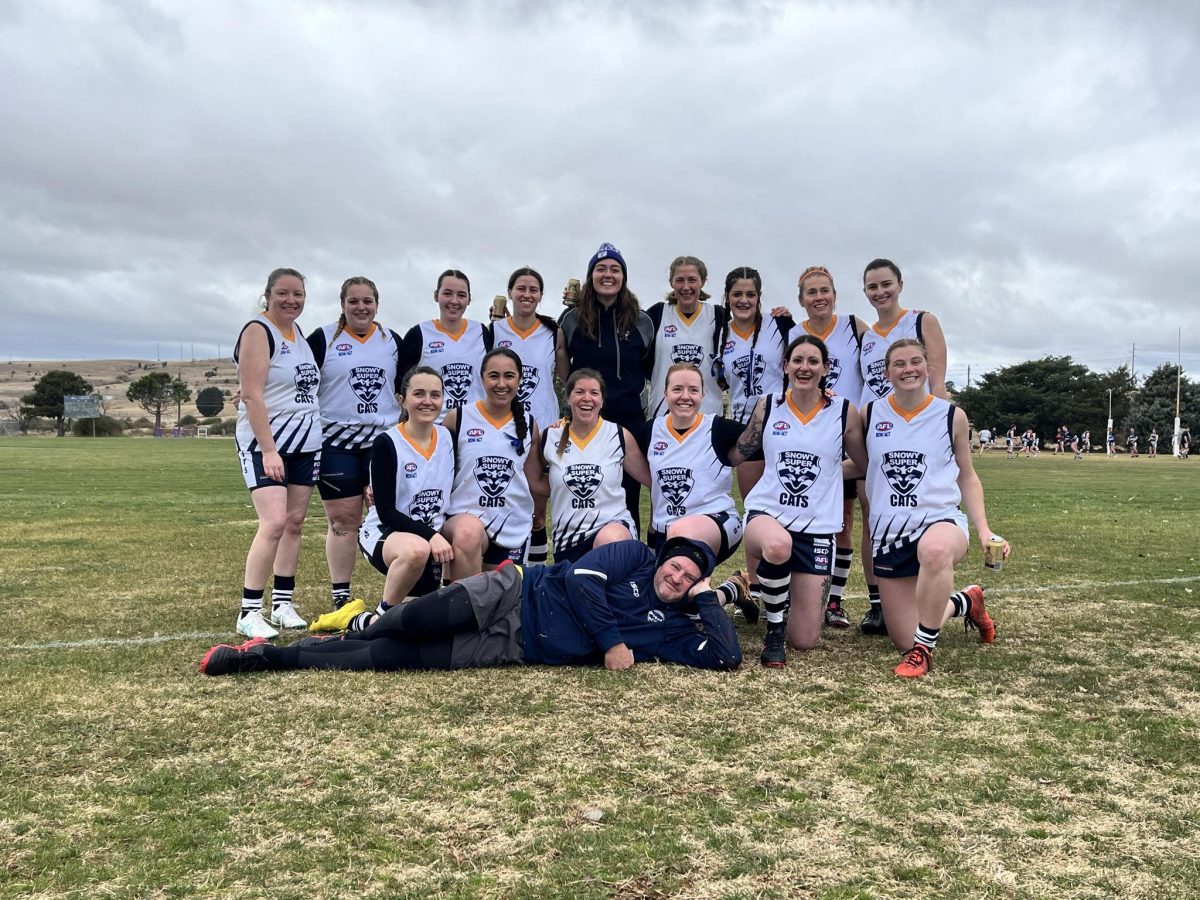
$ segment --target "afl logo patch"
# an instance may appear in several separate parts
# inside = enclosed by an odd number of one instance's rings
[[[790,424],[785,421],[780,420],[772,425],[773,434],[784,434],[790,430]]]
[[[443,349],[445,345],[443,341],[437,340],[439,341],[432,341],[428,344],[428,348],[431,352],[435,352],[439,351]]]
[[[872,350],[875,345],[875,341],[871,341],[871,342],[864,344],[861,351],[864,354],[868,353]]]
[[[669,324],[663,327],[663,332],[666,337],[673,337],[677,332],[677,327],[673,324]]]
[[[655,453],[663,453],[667,448],[667,443],[663,441],[659,441],[654,444],[653,449]]]
[[[404,467],[406,473],[415,473],[418,467],[415,463],[410,461],[411,462],[406,463]]]
[[[476,427],[468,429],[466,433],[469,441],[478,441],[482,440],[484,434],[484,430]]]
[[[352,345],[348,343],[343,342],[335,345],[335,349],[340,352],[348,352],[352,350]]]
[[[512,345],[512,341],[508,340],[503,340],[498,342],[497,346],[504,348],[510,348]]]
[[[893,427],[893,423],[886,421],[881,421],[876,424],[875,429],[876,433],[888,433]]]

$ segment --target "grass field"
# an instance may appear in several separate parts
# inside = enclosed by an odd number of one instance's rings
[[[890,674],[897,657],[881,639],[828,631],[823,646],[778,671],[757,666],[760,633],[741,626],[748,666],[720,675],[645,664],[627,672],[540,669],[380,675],[306,672],[211,680],[195,674],[202,650],[230,634],[254,517],[228,441],[0,439],[0,592],[8,646],[0,650],[0,703],[9,711],[0,734],[0,897],[464,897],[519,898],[1195,897],[1200,895],[1200,540],[1200,463],[1161,459],[982,459],[992,525],[1014,543],[1015,555],[1001,574],[985,573],[977,548],[960,567],[961,581],[983,580],[1000,632],[988,648],[957,628],[946,628],[930,678],[903,684]],[[322,512],[314,501],[299,577],[298,606],[312,615],[326,607]],[[356,591],[375,599],[382,581],[360,563]],[[860,574],[853,576],[847,605],[856,620],[866,604]]]

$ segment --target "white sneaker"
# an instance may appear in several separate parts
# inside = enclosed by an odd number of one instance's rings
[[[236,626],[237,632],[251,639],[257,638],[272,639],[278,636],[279,632],[268,624],[263,618],[261,610],[255,610],[238,618]]]
[[[271,624],[280,628],[289,629],[307,629],[308,622],[297,613],[292,603],[288,602],[274,606],[270,615]]]

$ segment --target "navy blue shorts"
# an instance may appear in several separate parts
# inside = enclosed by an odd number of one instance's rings
[[[720,545],[715,554],[718,565],[722,564],[734,554],[741,545],[743,534],[742,522],[740,518],[727,512],[722,512],[715,514],[703,514],[717,525],[721,537]],[[657,554],[665,540],[665,533],[655,531],[652,527],[647,530],[646,545]]]
[[[262,453],[258,451],[239,451],[239,459],[246,487],[251,491],[270,486],[284,486],[293,485],[310,487],[318,483],[321,466],[321,450],[311,452],[280,455],[284,465],[284,481],[278,481],[267,477],[264,473],[262,465]]]
[[[512,549],[503,547],[491,540],[483,554],[482,561],[484,565],[497,566],[507,560],[523,565],[528,545],[528,539],[520,547]]]
[[[899,546],[891,545],[883,551],[876,550],[873,554],[873,563],[874,571],[877,577],[894,579],[916,577],[919,571],[918,550],[919,540],[914,540],[908,543],[902,542]]]
[[[835,550],[835,535],[814,535],[788,531],[792,541],[792,551],[787,564],[789,571],[794,574],[811,574],[829,577],[832,573]],[[770,514],[760,511],[751,511],[747,518],[747,523],[758,516],[766,516]]]
[[[370,481],[370,468],[371,448],[350,449],[329,447],[322,447],[322,463],[318,488],[322,500],[331,500],[356,497],[360,497]]]

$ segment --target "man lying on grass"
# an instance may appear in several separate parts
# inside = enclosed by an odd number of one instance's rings
[[[270,670],[326,669],[389,671],[407,669],[454,669],[523,663],[553,665],[603,665],[610,670],[628,669],[636,662],[657,660],[706,669],[731,670],[741,665],[741,653],[734,629],[709,581],[716,560],[707,545],[680,536],[666,541],[657,556],[640,541],[624,541],[603,546],[572,562],[523,568],[511,564],[471,577],[387,610],[364,629],[344,637],[306,638],[288,646],[276,646],[258,638],[236,647],[221,644],[207,651],[199,667],[202,674],[217,675]]]

